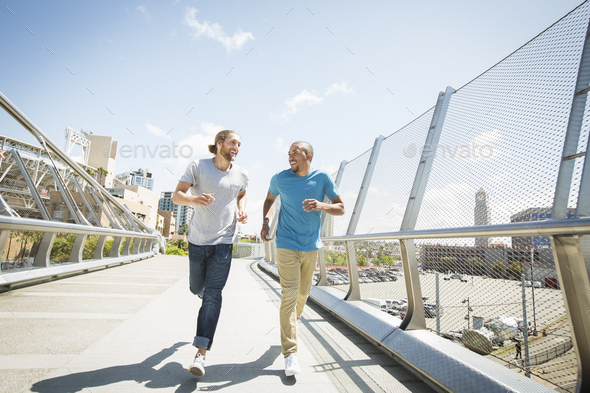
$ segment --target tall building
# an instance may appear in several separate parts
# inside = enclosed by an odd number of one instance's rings
[[[176,234],[184,224],[189,222],[192,217],[193,211],[193,207],[186,205],[179,205],[175,204],[172,200],[172,196],[175,192],[169,191],[167,192],[162,192],[161,195],[158,206],[159,210],[167,211],[171,211],[175,219],[176,223]]]
[[[122,183],[126,185],[132,185],[141,186],[148,189],[153,191],[153,185],[154,179],[152,178],[152,174],[148,169],[140,168],[134,171],[126,172],[116,175],[116,179]]]
[[[479,226],[490,225],[490,212],[487,193],[481,187],[477,192],[475,196],[476,201],[474,211],[474,225]],[[476,247],[484,247],[489,245],[489,238],[476,238],[475,243]]]

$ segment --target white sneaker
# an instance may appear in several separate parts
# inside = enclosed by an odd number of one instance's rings
[[[301,373],[301,369],[298,363],[298,358],[296,353],[290,355],[285,358],[285,372],[286,376],[293,376],[293,375]]]
[[[189,369],[188,369],[190,373],[196,376],[204,376],[205,374],[205,367],[204,369],[205,362],[205,358],[202,354],[198,353],[195,358],[193,362],[189,367]]]

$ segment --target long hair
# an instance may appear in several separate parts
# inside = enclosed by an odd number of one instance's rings
[[[219,142],[223,143],[227,137],[231,134],[236,134],[234,135],[240,136],[241,135],[237,132],[232,130],[225,130],[218,132],[215,137],[214,144],[208,145],[208,149],[211,153],[216,155],[217,153],[217,143]]]

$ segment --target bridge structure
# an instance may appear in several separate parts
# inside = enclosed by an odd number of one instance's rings
[[[186,297],[186,257],[156,255],[165,249],[164,240],[109,194],[86,171],[67,156],[5,96],[0,94],[0,105],[38,139],[39,147],[4,138],[0,168],[0,248],[3,252],[0,273],[2,323],[8,328],[18,326],[20,334],[3,336],[2,371],[8,391],[106,391],[159,389],[179,392],[222,388],[242,391],[266,389],[281,390],[320,388],[330,391],[578,392],[590,391],[590,163],[586,158],[590,128],[590,76],[589,1],[583,4],[461,88],[448,87],[437,97],[435,106],[389,136],[378,135],[372,148],[349,161],[343,161],[333,176],[348,210],[344,217],[323,217],[320,255],[310,305],[301,327],[306,341],[305,370],[311,375],[295,380],[283,378],[276,338],[269,338],[277,320],[276,246],[266,242],[263,258],[259,245],[237,245],[232,274],[241,281],[228,284],[231,311],[221,325],[227,341],[218,343],[225,356],[213,357],[211,379],[197,381],[185,375],[180,357],[191,353],[185,330],[193,329],[196,301]],[[275,230],[280,207],[276,207],[270,229]],[[24,340],[22,326],[38,340]],[[96,333],[88,320],[101,320]],[[74,326],[90,333],[76,337]],[[69,351],[67,344],[84,342]]]

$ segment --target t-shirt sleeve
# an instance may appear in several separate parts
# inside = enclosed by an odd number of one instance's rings
[[[326,174],[325,191],[325,195],[329,198],[327,199],[331,200],[339,196],[341,196],[340,195],[339,191],[332,178],[332,177]]]
[[[249,174],[244,168],[243,173],[244,182],[242,188],[240,191],[241,192],[246,190],[248,186],[249,182]]]
[[[180,181],[186,182],[196,186],[197,183],[196,175],[197,173],[197,165],[196,161],[192,161],[187,167],[183,175],[181,176]]]
[[[276,173],[271,179],[269,188],[269,192],[275,197],[279,195],[278,179],[278,175]]]

